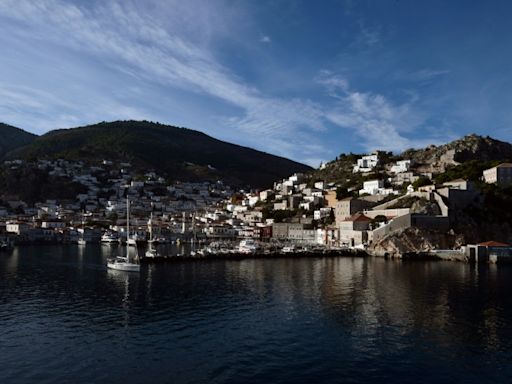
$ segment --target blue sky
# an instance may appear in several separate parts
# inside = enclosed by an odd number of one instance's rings
[[[54,129],[120,119],[144,119],[201,130],[217,138],[291,158],[315,166],[344,152],[361,152],[379,149],[398,151],[408,148],[446,142],[469,133],[479,133],[512,142],[512,24],[509,19],[512,3],[505,1],[329,1],[231,1],[215,0],[119,1],[0,0],[0,120],[38,134]]]

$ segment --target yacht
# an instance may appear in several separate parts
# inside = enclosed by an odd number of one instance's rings
[[[113,260],[109,260],[107,263],[107,268],[109,268],[115,270],[133,272],[140,272],[140,264],[134,263],[130,261],[129,254],[129,250],[127,247],[126,256],[127,257],[118,256]]]
[[[102,235],[101,240],[101,242],[105,244],[117,244],[119,241],[117,235],[112,232],[106,232]]]
[[[295,246],[286,246],[282,248],[282,252],[285,253],[292,253],[296,252],[296,250]]]
[[[130,260],[130,256],[129,247],[126,247],[126,256],[118,256],[113,260],[107,260],[107,268],[115,270],[131,272],[140,272],[140,264],[135,263]],[[129,200],[127,197],[127,228],[128,240],[130,239],[129,236]]]
[[[246,239],[248,240],[243,240],[239,243],[239,247],[238,251],[241,253],[255,253],[259,248],[259,246],[255,240],[251,239]]]

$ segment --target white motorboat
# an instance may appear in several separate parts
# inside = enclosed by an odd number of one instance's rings
[[[113,233],[111,232],[107,232],[103,234],[101,238],[101,242],[107,244],[117,244],[119,241],[118,237]]]
[[[126,257],[118,256],[113,260],[107,261],[107,268],[115,270],[131,272],[140,272],[140,264],[135,263],[130,261],[129,252],[129,247],[126,247]],[[127,197],[127,228],[128,240],[129,238],[129,200]]]
[[[239,244],[238,252],[242,253],[255,253],[260,248],[258,244],[255,240],[251,239],[246,239],[248,240],[242,240]]]
[[[127,250],[127,256],[125,257],[117,256],[114,260],[110,261],[107,262],[107,267],[114,270],[133,272],[139,272],[140,270],[140,264],[137,264],[129,261],[128,252]]]
[[[149,247],[147,251],[145,253],[145,257],[148,258],[154,258],[159,257],[159,255],[156,249],[152,247]]]

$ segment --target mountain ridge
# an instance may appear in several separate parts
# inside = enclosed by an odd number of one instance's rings
[[[16,149],[25,145],[29,144],[39,136],[8,124],[0,122],[0,158],[2,158],[8,153]]]
[[[192,181],[210,179],[221,179],[235,185],[248,185],[256,187],[270,186],[275,180],[296,172],[305,172],[311,170],[309,166],[275,155],[223,141],[196,130],[146,121],[123,121],[105,122],[73,128],[57,129],[37,137],[30,142],[7,153],[4,158],[10,159],[19,158],[27,160],[64,158],[70,160],[94,161],[103,159],[132,162],[136,167],[161,171],[174,180]]]

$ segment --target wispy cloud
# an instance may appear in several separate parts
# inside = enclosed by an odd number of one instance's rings
[[[23,0],[5,0],[0,3],[0,14],[27,24],[37,29],[37,33],[57,45],[63,45],[82,52],[87,52],[105,60],[113,68],[121,68],[124,73],[132,73],[146,81],[214,97],[240,109],[240,113],[226,118],[235,134],[240,131],[255,138],[266,138],[259,142],[259,147],[298,159],[303,155],[301,143],[298,138],[304,138],[308,144],[317,140],[311,133],[322,128],[321,113],[316,105],[307,100],[288,100],[266,95],[255,87],[246,83],[219,62],[208,46],[192,41],[178,31],[168,29],[154,22],[152,15],[142,11],[129,2],[119,2],[113,1],[88,8],[56,0],[42,0],[38,2]],[[271,41],[269,36],[262,36],[261,41],[267,43]],[[289,146],[291,136],[295,138],[293,147]]]
[[[379,92],[360,89],[340,74],[325,70],[306,80],[308,89],[324,89],[329,97],[310,98],[307,93],[289,95],[275,90],[269,91],[256,86],[230,65],[216,47],[246,23],[247,15],[219,1],[212,5],[208,2],[193,3],[171,0],[171,4],[148,0],[144,7],[132,0],[84,3],[56,0],[0,0],[0,21],[11,22],[5,32],[34,45],[48,47],[92,62],[106,70],[103,74],[107,83],[111,72],[123,77],[104,94],[105,85],[99,84],[91,91],[85,79],[69,88],[63,75],[61,95],[57,96],[48,89],[33,87],[22,88],[0,74],[0,111],[3,118],[13,122],[24,121],[41,129],[68,126],[94,121],[125,118],[159,120],[158,111],[171,108],[180,109],[181,96],[201,98],[201,110],[203,129],[217,137],[220,132],[223,138],[312,164],[334,157],[328,149],[336,146],[322,135],[330,135],[332,127],[345,129],[348,136],[355,132],[361,145],[367,149],[399,150],[423,143],[410,135],[412,131],[424,128],[427,120],[417,105],[417,96],[413,95],[401,102],[394,101]],[[372,27],[360,21],[356,43],[364,50],[380,45],[383,33],[379,27]],[[151,101],[159,104],[157,109],[144,103],[144,94],[133,91],[138,88],[163,88]],[[419,79],[428,79],[441,76],[448,72],[423,68],[412,75]],[[258,40],[263,44],[273,43],[270,36],[261,33]],[[257,33],[253,30],[245,35],[253,46]],[[217,111],[207,110],[210,104],[223,105]],[[192,109],[183,108],[183,116]],[[181,121],[194,121],[191,117]],[[125,80],[134,84],[124,85]],[[230,24],[236,19],[237,25]]]
[[[427,81],[446,75],[450,73],[450,71],[445,69],[435,69],[425,68],[412,73],[411,73],[405,77],[414,81]]]
[[[329,121],[338,126],[354,132],[359,136],[367,150],[381,149],[395,151],[400,151],[407,148],[421,146],[427,143],[432,143],[431,139],[419,139],[407,138],[404,134],[425,125],[425,115],[414,107],[415,97],[401,104],[394,104],[381,94],[369,92],[361,92],[350,88],[347,80],[340,76],[328,71],[321,71],[318,81],[326,87],[330,95],[336,99],[336,103],[326,112],[326,117]]]
[[[267,35],[262,35],[259,40],[259,42],[263,43],[267,43],[267,44],[272,42],[271,38]]]

